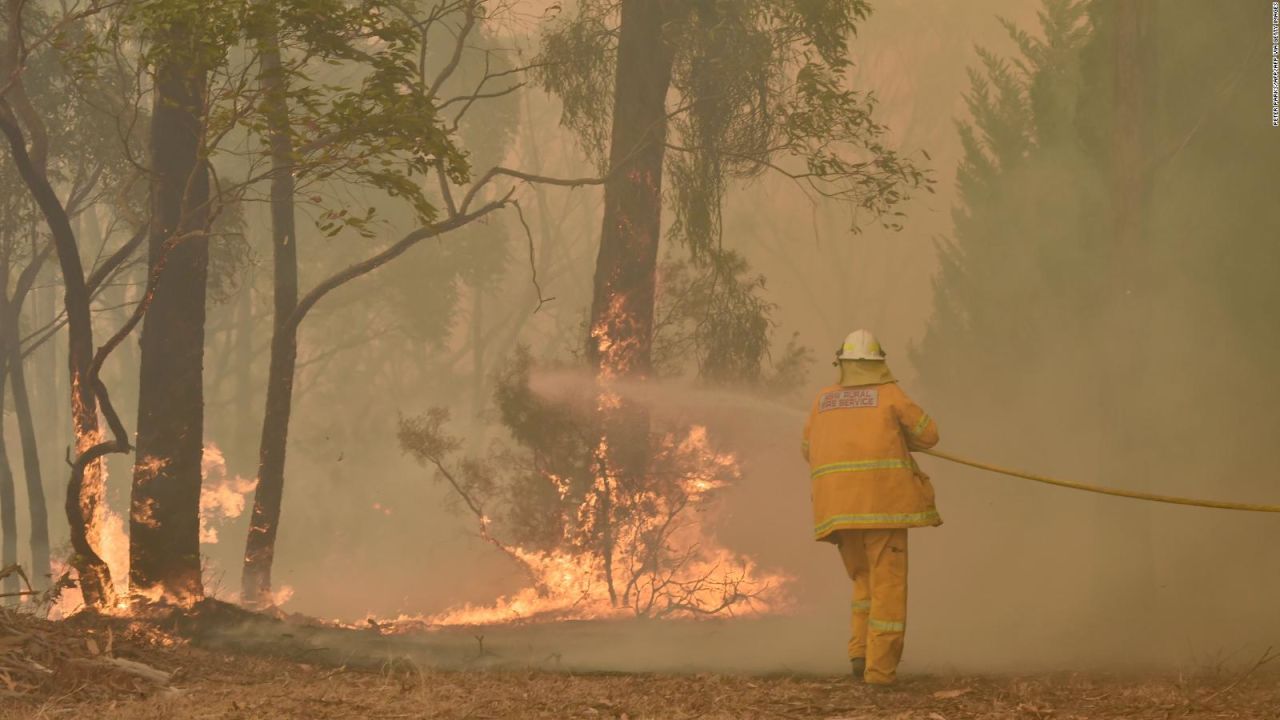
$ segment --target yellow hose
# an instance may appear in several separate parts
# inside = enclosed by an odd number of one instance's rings
[[[1200,507],[1259,512],[1280,513],[1280,505],[1270,505],[1213,501],[1156,494],[1110,488],[1053,478],[1001,467],[960,457],[944,452],[930,449],[918,451],[948,461],[1001,474],[1052,485],[1090,492],[1141,500]]]

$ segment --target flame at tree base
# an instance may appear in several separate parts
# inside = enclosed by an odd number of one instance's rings
[[[741,476],[735,457],[712,449],[705,427],[694,426],[680,439],[669,433],[658,442],[653,458],[654,476],[629,483],[620,482],[608,461],[608,442],[602,438],[595,452],[600,469],[589,491],[572,501],[571,481],[550,475],[545,477],[564,501],[563,534],[556,550],[536,550],[503,543],[491,533],[491,521],[454,478],[450,480],[478,515],[481,537],[517,562],[533,582],[487,606],[465,605],[433,615],[404,615],[388,621],[366,620],[381,631],[396,632],[457,626],[481,626],[528,622],[633,618],[638,617],[672,619],[757,616],[785,611],[787,575],[762,570],[752,559],[720,546],[710,532],[713,494]],[[416,426],[431,441],[440,441],[438,426],[429,423]],[[601,516],[607,517],[610,543],[603,550],[599,541]],[[606,497],[608,514],[600,510]],[[442,474],[451,474],[437,462]]]
[[[599,579],[603,570],[598,559],[561,553],[529,554],[516,550],[528,568],[542,580],[543,587],[527,587],[488,606],[465,605],[430,617],[400,618],[398,624],[407,621],[433,627],[494,625],[516,622],[615,619],[640,617],[661,618],[745,617],[777,612],[784,605],[781,590],[788,580],[783,575],[764,575],[749,559],[738,557],[720,548],[715,557],[691,558],[688,564],[663,575],[642,578],[616,603],[610,598],[606,584]]]
[[[86,515],[91,518],[87,531],[88,540],[110,569],[117,602],[112,607],[100,609],[105,615],[129,615],[137,603],[161,603],[188,607],[201,598],[192,595],[174,596],[161,587],[145,588],[129,587],[130,554],[128,529],[122,516],[113,511],[106,502],[107,466],[101,460],[90,465],[86,472],[85,486],[92,489],[93,502],[87,505]],[[207,443],[202,452],[199,527],[201,545],[215,544],[219,541],[218,527],[221,523],[238,518],[245,508],[245,496],[256,488],[257,480],[229,474],[223,453],[215,443]],[[84,602],[79,587],[62,588],[50,611],[51,618],[65,618],[83,608]],[[155,527],[150,504],[134,509],[132,521]],[[73,570],[66,561],[55,559],[51,562],[52,576],[55,581]],[[142,472],[154,474],[167,462],[160,458],[146,458],[140,465]],[[283,586],[272,594],[272,602],[278,607],[294,595],[291,587]],[[239,597],[234,593],[226,600],[237,603]]]

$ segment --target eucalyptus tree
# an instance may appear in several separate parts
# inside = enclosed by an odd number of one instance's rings
[[[503,100],[525,84],[519,77],[528,69],[505,60],[485,35],[485,27],[505,6],[483,0],[457,0],[350,4],[334,0],[256,5],[251,33],[259,50],[261,101],[254,130],[269,147],[276,291],[271,364],[259,457],[259,473],[246,545],[242,597],[254,605],[271,603],[271,574],[283,498],[286,454],[300,324],[321,299],[338,288],[384,266],[424,240],[470,227],[504,206],[520,211],[515,187],[495,190],[496,182],[510,180],[568,186],[599,183],[597,178],[560,179],[539,176],[498,165],[501,153],[483,152],[486,133],[466,133],[465,124],[475,111],[503,110]],[[320,187],[338,180],[400,200],[412,211],[417,227],[359,261],[326,276],[304,293],[298,289],[294,206],[302,200],[319,206],[319,231],[332,237],[346,231],[373,240],[380,225],[374,208],[354,213],[341,202],[326,202],[323,194],[303,193],[302,186]],[[342,86],[326,84],[316,70],[320,63],[350,68],[355,79]],[[483,261],[472,264],[468,279],[478,291],[488,274]],[[473,179],[470,158],[488,156],[493,164]],[[459,238],[472,243],[479,236],[469,231]],[[466,67],[484,67],[469,76]]]
[[[875,96],[851,87],[846,78],[854,60],[849,43],[870,11],[868,2],[775,0],[672,2],[582,0],[544,37],[542,83],[564,101],[563,124],[575,130],[590,153],[609,171],[587,351],[595,365],[611,364],[610,372],[641,376],[650,374],[657,260],[665,199],[670,205],[669,237],[685,246],[702,269],[717,273],[716,263],[737,264],[720,247],[720,207],[731,182],[771,171],[783,173],[815,196],[831,200],[896,227],[895,206],[914,190],[931,186],[922,169],[887,145],[887,128],[874,119]]]
[[[703,380],[740,383],[757,380],[768,350],[769,305],[757,297],[764,284],[751,277],[743,260],[721,246],[721,206],[732,183],[770,172],[781,173],[813,197],[836,203],[893,227],[899,226],[896,206],[913,191],[932,187],[923,169],[888,145],[886,127],[874,120],[874,96],[850,86],[851,40],[871,8],[864,0],[719,0],[581,0],[552,25],[543,38],[539,75],[542,85],[563,100],[562,124],[574,131],[605,177],[604,210],[585,345],[587,358],[604,386],[588,444],[575,453],[593,498],[592,550],[600,554],[611,600],[620,601],[612,580],[618,522],[642,522],[648,510],[640,503],[618,510],[628,499],[666,493],[653,460],[659,456],[646,409],[616,397],[607,385],[615,379],[643,380],[654,375],[658,296],[658,261],[663,233],[686,250],[702,282],[673,278],[686,289],[695,289],[699,316],[681,344],[692,345]],[[537,415],[524,405],[539,403],[518,392],[518,409],[506,416],[520,423]],[[514,430],[532,444],[557,442],[528,427]],[[804,359],[802,351],[791,349],[782,371]],[[532,447],[536,457],[549,448]]]
[[[47,7],[11,0],[5,6],[6,37],[0,59],[6,83],[0,91],[0,130],[5,136],[12,166],[49,231],[51,248],[58,261],[65,298],[63,319],[24,338],[16,351],[7,332],[7,351],[18,362],[35,346],[51,337],[63,323],[68,331],[72,422],[75,441],[65,505],[71,533],[72,559],[87,604],[104,605],[114,601],[109,569],[94,548],[93,521],[102,498],[100,460],[108,453],[129,451],[129,439],[100,378],[101,365],[137,322],[145,307],[140,307],[123,327],[95,350],[91,312],[93,295],[125,264],[143,237],[139,233],[106,256],[100,255],[87,273],[71,219],[93,202],[118,193],[131,173],[124,153],[111,140],[118,139],[114,111],[129,104],[114,93],[118,86],[94,84],[89,66],[96,55],[84,32],[90,21],[104,12],[105,5],[91,2],[71,9]],[[106,420],[112,438],[103,437],[98,413]],[[34,451],[30,430],[24,433],[24,449]],[[28,483],[38,476],[34,463],[28,462]],[[21,413],[25,392],[16,401]]]

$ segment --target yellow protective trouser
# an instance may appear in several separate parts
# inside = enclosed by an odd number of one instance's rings
[[[884,685],[893,682],[903,652],[907,601],[907,529],[839,530],[839,550],[849,576],[853,580],[852,633],[848,648],[849,658],[866,658],[865,682]]]

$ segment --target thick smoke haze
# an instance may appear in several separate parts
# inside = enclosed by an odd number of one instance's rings
[[[937,419],[945,451],[1063,478],[1190,496],[1251,502],[1280,502],[1266,439],[1279,426],[1262,402],[1275,395],[1274,368],[1232,344],[1262,321],[1201,301],[1200,277],[1189,271],[1153,294],[1154,318],[1142,327],[1148,351],[1183,362],[1152,362],[1143,390],[1169,399],[1146,408],[1122,451],[1099,432],[1108,411],[1088,389],[1092,368],[1102,383],[1102,361],[1147,361],[1082,333],[1076,356],[1056,349],[1036,357],[992,354],[988,365],[942,383],[916,363],[941,302],[934,291],[960,200],[956,174],[966,153],[955,123],[971,121],[965,99],[980,46],[1007,57],[1019,51],[998,17],[1036,35],[1040,1],[880,0],[853,42],[855,85],[874,92],[893,145],[929,166],[937,186],[906,203],[900,232],[805,194],[793,181],[769,174],[730,186],[723,215],[724,243],[766,278],[764,296],[773,305],[771,351],[780,358],[788,339],[812,351],[800,386],[772,395],[683,379],[619,388],[658,418],[705,426],[716,449],[735,455],[743,475],[704,517],[722,544],[789,578],[786,611],[759,618],[659,625],[649,622],[492,630],[491,641],[538,663],[554,652],[571,668],[845,672],[850,586],[834,547],[813,542],[808,473],[798,445],[812,394],[835,379],[829,356],[847,332],[864,326],[877,334],[904,389]],[[520,197],[528,228],[505,216],[417,246],[405,258],[326,297],[301,331],[282,519],[272,580],[293,591],[284,611],[356,623],[370,617],[427,616],[467,604],[484,606],[529,585],[518,566],[485,542],[448,487],[402,452],[395,436],[398,419],[446,406],[466,452],[484,458],[509,439],[491,402],[496,380],[525,345],[536,362],[531,385],[544,398],[565,398],[594,382],[581,363],[603,207],[599,188],[526,187]],[[921,457],[919,462],[935,483],[944,526],[912,532],[906,671],[975,671],[1199,668],[1253,657],[1280,638],[1278,516],[1140,503],[1047,487]],[[271,321],[269,217],[265,203],[244,203],[248,255],[241,276],[211,308],[206,344],[206,443],[222,450],[230,476],[255,477]],[[557,100],[533,90],[512,96],[481,159],[552,176],[584,178],[596,172],[588,155],[561,125]],[[205,546],[207,591],[227,598],[239,592],[248,511],[218,524],[219,542]],[[325,237],[300,216],[300,247],[317,249],[301,270],[304,288],[367,252],[357,239]],[[104,369],[123,416],[135,417],[137,343],[131,339]],[[66,396],[65,344],[39,350],[32,368],[42,398]],[[499,29],[498,39],[532,50],[544,4],[534,3]],[[1157,218],[1161,254],[1210,266],[1185,239],[1191,220],[1174,229]],[[107,499],[118,513],[127,508],[132,457],[110,459]],[[1157,187],[1164,207],[1196,201],[1194,187]],[[47,282],[33,294],[38,313],[52,314],[60,290]],[[414,223],[390,210],[385,233],[394,238]],[[1266,217],[1239,227],[1274,238],[1278,228]],[[1192,332],[1205,332],[1205,354],[1183,355]],[[1246,76],[1263,114],[1266,89],[1253,71]],[[462,132],[488,137],[484,118],[472,117]],[[49,497],[61,499],[61,471],[46,477]],[[61,468],[62,448],[46,447],[46,466]],[[53,537],[67,537],[65,518],[52,514]],[[122,287],[119,301],[136,299],[137,287]],[[480,292],[465,279],[485,276]]]

